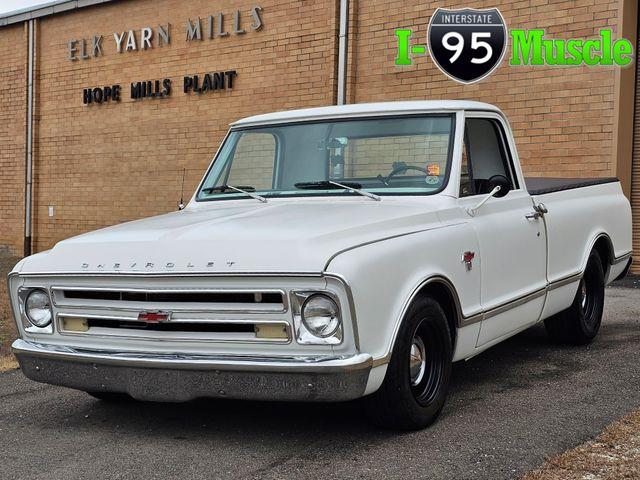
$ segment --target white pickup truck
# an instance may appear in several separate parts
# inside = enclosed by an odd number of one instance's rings
[[[463,101],[422,101],[325,107],[255,116],[234,123],[191,201],[181,211],[119,225],[60,242],[52,249],[21,260],[9,276],[9,290],[20,337],[12,346],[25,375],[33,380],[80,389],[104,400],[184,401],[200,397],[305,401],[340,401],[361,398],[373,421],[392,428],[413,429],[430,425],[444,406],[453,362],[467,359],[542,320],[554,341],[587,344],[597,335],[602,317],[605,285],[626,273],[631,262],[631,208],[616,179],[524,179],[508,122],[498,108],[488,104]]]

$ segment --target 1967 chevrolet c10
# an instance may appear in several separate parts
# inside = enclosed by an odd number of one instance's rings
[[[631,210],[617,179],[524,179],[510,127],[501,111],[490,104],[464,101],[421,101],[327,107],[254,116],[234,123],[193,198],[181,211],[119,225],[60,242],[53,249],[21,260],[9,276],[9,291],[20,336],[12,346],[25,375],[33,380],[80,389],[102,400],[184,401],[200,397],[308,401],[337,401],[361,398],[372,420],[390,428],[411,429],[426,427],[439,415],[447,396],[452,362],[467,359],[542,320],[553,340],[586,345],[599,333],[606,284],[625,274],[631,263]]]

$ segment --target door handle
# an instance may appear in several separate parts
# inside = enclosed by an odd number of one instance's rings
[[[529,220],[536,220],[544,216],[544,214],[548,213],[548,209],[547,208],[543,203],[538,203],[540,204],[534,205],[534,212],[528,213],[530,214],[525,215],[525,218]]]
[[[543,215],[549,212],[547,208],[543,203],[538,203],[540,204],[534,205],[534,210],[542,215]]]

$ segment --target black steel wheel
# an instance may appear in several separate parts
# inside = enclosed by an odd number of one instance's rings
[[[399,331],[384,381],[379,390],[364,399],[367,413],[372,422],[382,427],[403,430],[414,430],[427,427],[438,417],[445,403],[451,377],[452,349],[451,335],[445,313],[437,301],[425,295],[415,300],[408,310]]]
[[[545,320],[545,327],[550,337],[556,342],[578,345],[588,344],[597,336],[601,323],[604,305],[604,269],[598,252],[594,250],[590,255],[585,272],[581,280],[572,305],[566,310]]]

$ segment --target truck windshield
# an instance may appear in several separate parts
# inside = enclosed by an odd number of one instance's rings
[[[230,133],[210,169],[196,198],[200,201],[247,198],[237,187],[265,198],[297,196],[358,195],[351,189],[337,187],[337,183],[379,195],[421,195],[437,193],[445,187],[450,169],[454,115],[424,115],[399,118],[380,118],[278,125],[234,130]]]

